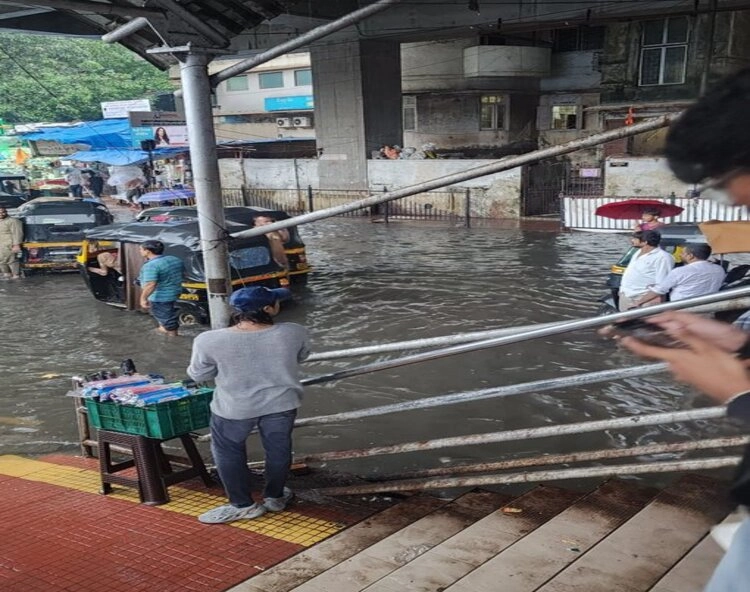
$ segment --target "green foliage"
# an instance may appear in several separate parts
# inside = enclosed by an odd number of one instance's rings
[[[120,45],[111,45],[95,40],[9,33],[0,33],[0,118],[11,123],[25,123],[47,121],[67,121],[101,119],[100,102],[146,98],[160,92],[174,89],[168,75]]]

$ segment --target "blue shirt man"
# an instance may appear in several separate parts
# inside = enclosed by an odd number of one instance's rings
[[[182,261],[176,257],[168,255],[163,255],[164,245],[160,241],[150,240],[140,244],[140,253],[146,260],[141,269],[139,277],[141,289],[140,305],[142,309],[149,310],[159,324],[158,330],[167,335],[176,336],[179,324],[177,311],[175,303],[182,291],[182,280],[184,269]]]

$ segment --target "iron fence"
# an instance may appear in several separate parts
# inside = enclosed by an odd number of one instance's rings
[[[356,190],[315,189],[311,187],[304,189],[287,189],[253,188],[242,187],[222,189],[222,198],[225,206],[234,206],[241,205],[283,210],[291,214],[300,214],[329,208],[360,200],[372,195],[372,192]],[[390,202],[342,214],[347,217],[360,217],[367,216],[387,220],[392,219],[461,220],[468,225],[471,217],[471,194],[469,190],[458,189],[454,190],[426,192]]]

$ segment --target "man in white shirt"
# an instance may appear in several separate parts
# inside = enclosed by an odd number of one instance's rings
[[[625,311],[635,307],[637,301],[649,291],[649,287],[659,283],[665,279],[674,266],[674,260],[672,256],[659,247],[661,240],[661,234],[654,230],[634,232],[631,238],[633,246],[639,248],[630,261],[622,277],[619,294],[619,311]]]
[[[673,269],[664,280],[649,288],[648,292],[634,302],[637,307],[660,303],[663,296],[669,293],[671,302],[718,292],[722,284],[726,274],[721,266],[708,261],[712,251],[708,244],[685,244],[681,256],[684,265]]]

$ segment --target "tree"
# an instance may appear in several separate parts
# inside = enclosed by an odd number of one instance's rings
[[[168,75],[122,46],[105,44],[101,41],[50,36],[2,33],[0,40],[0,118],[10,123],[26,123],[46,121],[67,121],[101,119],[101,102],[145,98],[160,92],[173,90],[174,86],[170,81]]]

